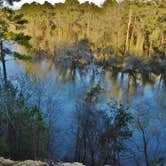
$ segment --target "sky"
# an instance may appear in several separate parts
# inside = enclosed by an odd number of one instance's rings
[[[19,8],[25,3],[31,3],[35,1],[36,2],[41,3],[41,4],[45,2],[46,0],[21,0],[21,2],[14,2],[14,9],[18,9]],[[92,2],[99,6],[105,1],[103,0],[89,0],[87,1]],[[66,0],[47,0],[49,2],[53,4],[60,2],[64,2]],[[79,0],[80,3],[82,3],[88,0]]]

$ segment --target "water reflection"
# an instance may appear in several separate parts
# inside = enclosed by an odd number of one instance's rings
[[[126,103],[131,103],[129,102],[133,99],[131,98],[136,95],[136,93],[142,92],[142,96],[143,94],[145,90],[141,88],[147,88],[148,86],[155,89],[163,89],[163,85],[164,83],[160,81],[159,82],[160,78],[161,77],[153,75],[149,78],[146,78],[142,75],[138,73],[134,77],[129,74],[120,72],[117,70],[103,70],[102,67],[92,66],[87,66],[83,68],[75,68],[67,67],[64,65],[55,65],[55,63],[50,59],[43,59],[41,60],[35,60],[31,62],[25,62],[17,60],[18,61],[9,62],[8,65],[8,73],[11,73],[17,71],[17,68],[22,68],[19,70],[25,70],[28,74],[32,76],[36,75],[42,80],[46,79],[50,79],[58,84],[63,84],[71,82],[72,83],[76,83],[93,84],[97,83],[97,82],[106,86],[109,94],[111,94],[107,96],[112,96],[117,98],[117,99],[122,101],[126,100],[125,104]],[[13,69],[15,66],[15,70]],[[11,68],[9,67],[14,66]],[[152,91],[152,88],[151,90],[148,91]]]
[[[101,67],[94,65],[85,66],[84,68],[76,67],[72,68],[64,65],[57,65],[50,59],[36,59],[31,62],[20,61],[18,60],[7,61],[7,72],[10,78],[15,77],[21,73],[27,73],[32,79],[33,89],[31,85],[31,91],[36,91],[39,86],[40,82],[42,82],[42,88],[43,92],[39,91],[39,95],[33,94],[40,103],[46,110],[50,110],[52,115],[50,121],[53,125],[52,132],[55,133],[57,139],[52,146],[59,150],[51,153],[58,158],[63,158],[67,156],[69,158],[74,156],[70,155],[75,153],[73,151],[74,141],[72,145],[70,140],[74,139],[73,134],[73,126],[75,123],[75,118],[73,114],[76,112],[75,106],[78,98],[85,95],[88,89],[98,84],[104,88],[104,93],[101,97],[104,102],[105,102],[113,97],[118,101],[130,107],[130,111],[135,117],[139,117],[144,125],[146,125],[146,130],[149,131],[151,138],[149,148],[155,149],[155,146],[150,146],[157,142],[153,141],[157,138],[151,136],[155,133],[159,133],[159,142],[163,145],[160,150],[160,154],[164,154],[166,147],[164,146],[165,142],[165,136],[164,131],[166,131],[166,87],[164,81],[160,81],[160,76],[152,75],[147,78],[143,75],[137,73],[133,76],[127,73],[124,73],[117,70],[104,69]],[[134,142],[138,143],[141,138],[140,133],[137,127],[133,137]],[[59,102],[58,107],[54,108],[54,103],[50,104],[48,109],[48,105],[43,103],[48,103],[49,99],[55,98],[54,102]],[[41,102],[38,97],[43,95],[47,94]],[[35,81],[34,75],[42,81]],[[55,116],[56,111],[56,118],[52,118]],[[47,83],[51,83],[51,86]],[[139,144],[140,147],[143,146]]]

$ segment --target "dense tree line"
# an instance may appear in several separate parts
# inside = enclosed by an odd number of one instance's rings
[[[20,10],[12,11],[5,9],[1,9],[1,16],[3,16],[0,21],[1,29],[1,34],[5,40],[14,40],[18,43],[28,47],[32,46],[31,51],[37,54],[43,54],[48,56],[53,55],[63,55],[55,57],[61,57],[60,61],[68,59],[75,68],[79,63],[86,64],[97,62],[105,66],[118,67],[123,68],[123,71],[133,75],[137,72],[141,72],[147,76],[152,73],[161,74],[161,79],[166,79],[166,36],[166,11],[165,0],[161,1],[160,0],[146,1],[142,0],[136,1],[131,1],[125,0],[119,3],[113,0],[106,0],[101,7],[96,6],[95,4],[86,2],[81,4],[76,0],[68,0],[64,3],[60,3],[53,5],[47,2],[43,5],[36,3],[28,4],[24,4]],[[30,57],[16,53],[15,56],[24,59],[30,59]],[[4,59],[2,59],[4,70],[4,79],[6,76]],[[2,56],[4,53],[2,47]]]
[[[165,45],[166,43],[166,34],[165,30],[166,26],[166,1],[155,0],[151,1],[137,0],[133,1],[125,0],[119,3],[114,0],[109,0],[105,1],[101,8],[92,3],[84,2],[86,3],[81,4],[76,0],[66,0],[65,4],[60,3],[52,5],[47,2],[45,4],[41,5],[37,3],[28,4],[24,4],[22,8],[15,13],[22,13],[29,22],[24,31],[28,35],[32,36],[31,42],[35,50],[44,50],[54,55],[56,49],[81,40],[87,38],[93,50],[98,50],[99,58],[103,58],[104,54],[123,55],[129,52],[136,55],[153,56],[156,52],[165,53],[166,51]],[[107,48],[113,49],[111,51]]]
[[[58,62],[63,61],[66,63],[71,63],[74,68],[80,64],[98,63],[104,66],[114,67],[122,69],[125,72],[130,73],[133,77],[137,71],[150,78],[150,73],[161,74],[161,80],[166,80],[166,30],[166,1],[155,0],[151,1],[146,1],[142,0],[136,1],[125,0],[119,3],[114,0],[106,0],[101,7],[99,7],[92,3],[86,2],[81,4],[76,0],[68,0],[64,3],[60,3],[53,5],[47,2],[42,5],[34,2],[31,4],[24,4],[21,9],[14,12],[13,15],[22,15],[27,22],[23,29],[16,26],[14,30],[15,32],[19,32],[32,37],[30,41],[32,47],[30,52],[40,55],[42,54],[48,56],[53,55]],[[9,33],[9,39],[11,36]]]

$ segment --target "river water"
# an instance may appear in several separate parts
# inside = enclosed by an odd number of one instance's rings
[[[53,137],[52,150],[52,156],[57,159],[69,159],[73,157],[74,151],[75,115],[75,107],[80,97],[84,96],[88,89],[89,89],[97,84],[104,88],[104,94],[102,97],[104,102],[110,99],[114,98],[129,108],[130,113],[135,117],[140,116],[147,133],[148,145],[148,151],[150,155],[150,158],[155,158],[161,157],[166,158],[166,87],[164,82],[160,80],[159,76],[152,75],[150,79],[144,78],[138,73],[135,81],[129,74],[123,74],[122,72],[109,69],[105,70],[98,66],[88,66],[83,69],[76,68],[75,70],[64,66],[57,66],[52,60],[43,58],[35,60],[32,62],[27,62],[14,59],[10,57],[7,57],[7,71],[8,77],[12,80],[14,84],[20,84],[20,81],[25,89],[25,93],[31,92],[33,95],[33,99],[29,102],[38,102],[41,107],[45,108],[45,112],[46,114],[48,109],[51,116],[50,121],[52,125],[52,133]],[[137,155],[137,161],[144,164],[143,153],[135,146],[135,141],[140,148],[143,148],[142,140],[142,136],[137,127],[132,127],[134,132],[132,137],[133,143],[131,140],[129,146],[133,148]],[[135,165],[135,161],[124,158],[122,162],[125,165]],[[28,84],[26,80],[29,80]],[[30,89],[27,88],[28,85]]]

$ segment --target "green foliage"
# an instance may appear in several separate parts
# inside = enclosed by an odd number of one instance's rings
[[[6,156],[8,154],[9,148],[5,142],[0,138],[0,155],[3,156],[1,155]]]
[[[130,123],[132,123],[132,117],[128,112],[127,114],[127,109],[123,106],[118,104],[117,102],[113,100],[108,103],[104,103],[106,109],[103,110],[100,106],[100,94],[102,97],[102,87],[96,86],[91,88],[89,92],[87,93],[83,103],[79,103],[77,110],[78,114],[78,118],[77,143],[76,147],[78,147],[76,154],[76,160],[80,161],[89,165],[103,165],[107,164],[112,165],[117,165],[118,161],[118,157],[120,153],[126,151],[124,141],[128,139],[132,136],[132,132],[129,127]]]
[[[159,158],[158,160],[152,161],[152,164],[150,165],[155,166],[164,166],[165,162],[165,159],[163,158]]]
[[[14,25],[23,25],[28,23],[29,22],[25,19],[23,14],[18,14],[18,15],[14,13],[11,13],[13,14],[9,16],[9,20],[14,23],[16,24]]]
[[[27,35],[22,34],[24,33],[19,33],[17,34],[12,32],[8,32],[6,35],[6,38],[9,40],[13,40],[17,42],[19,44],[24,46],[28,48],[32,47],[31,46],[29,43],[29,39],[30,41],[31,37]]]
[[[34,107],[32,108],[17,112],[13,115],[13,122],[15,125],[15,132],[16,130],[17,134],[15,134],[15,137],[11,136],[13,137],[12,141],[13,141],[10,146],[10,150],[11,154],[13,157],[24,158],[28,155],[29,155],[29,158],[35,158],[35,155],[39,157],[44,157],[47,155],[46,148],[47,139],[45,134],[46,134],[47,127],[44,122],[43,116],[41,112],[37,107]],[[12,131],[10,132],[14,134]]]
[[[21,19],[23,20],[19,20],[15,23],[23,25],[24,24],[28,23],[29,22],[25,19]]]
[[[92,49],[96,50],[97,58],[102,61],[105,59],[109,59],[107,53],[108,48],[115,50],[113,55],[123,55],[128,52],[131,54],[148,56],[152,56],[156,53],[154,48],[158,48],[166,53],[164,47],[166,39],[165,32],[166,23],[165,22],[165,8],[160,0],[153,2],[146,3],[145,1],[130,1],[126,0],[120,3],[113,0],[105,1],[102,7],[98,7],[92,3],[84,2],[86,3],[81,4],[76,0],[67,0],[64,4],[60,3],[47,8],[48,4],[42,4],[33,3],[29,5],[25,5],[15,13],[19,15],[24,14],[24,16],[28,21],[26,28],[27,35],[33,36],[30,41],[34,50],[48,50],[53,53],[55,49],[63,47],[64,45],[68,45],[80,40],[87,38]]]
[[[70,8],[70,6],[79,5],[79,1],[77,0],[66,0],[65,3],[67,6],[68,4]]]
[[[26,35],[22,34],[24,33],[18,33],[20,34],[16,34],[14,38],[14,40],[20,44],[21,45],[23,45],[27,47],[30,47],[29,40],[32,38],[30,36]]]
[[[23,19],[23,14],[15,14],[15,12],[13,11],[9,11],[5,9],[1,9],[0,12],[0,17],[1,15],[0,22],[0,36],[5,40],[13,40],[17,42],[17,43],[26,47],[30,48],[29,39],[30,41],[31,37],[27,35],[26,34],[25,36],[23,32],[18,32],[16,33],[14,29],[15,28],[21,30],[19,29],[26,28],[23,26],[29,22],[24,18]]]
[[[27,55],[18,53],[19,52],[14,52],[14,57],[15,57],[21,60],[31,60],[32,58],[32,57]]]
[[[47,138],[48,128],[44,120],[43,115],[41,111],[36,105],[28,106],[27,101],[28,103],[27,97],[23,96],[22,92],[17,89],[16,89],[10,84],[7,85],[9,86],[2,87],[0,93],[0,110],[1,114],[0,119],[1,126],[0,131],[1,135],[0,138],[4,138],[4,142],[0,143],[1,148],[2,150],[1,155],[6,155],[6,149],[7,151],[9,156],[15,159],[33,159],[37,157],[46,157],[47,155],[47,143],[48,139]],[[7,135],[7,137],[4,136]]]
[[[103,5],[101,6],[105,8],[106,7],[112,6],[117,4],[117,1],[115,0],[108,0],[104,1]]]

